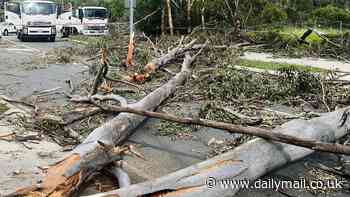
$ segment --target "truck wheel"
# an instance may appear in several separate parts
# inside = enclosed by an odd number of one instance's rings
[[[3,36],[8,36],[9,33],[7,29],[5,29],[3,33]]]
[[[20,37],[22,38],[21,41],[23,42],[27,42],[28,41],[28,37],[23,35]]]
[[[53,36],[49,38],[50,43],[51,42],[55,42],[56,37],[54,36]]]
[[[21,42],[25,41],[23,39],[23,35],[20,33],[18,37],[18,38]]]

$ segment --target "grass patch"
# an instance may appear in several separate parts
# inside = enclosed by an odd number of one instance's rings
[[[0,103],[0,114],[2,114],[7,111],[9,110],[9,106],[8,108],[6,104]]]
[[[284,63],[268,62],[261,61],[255,60],[247,60],[241,59],[238,61],[238,65],[244,67],[252,68],[256,68],[266,70],[272,70],[277,71],[281,69],[283,69],[294,68],[295,70],[306,71],[310,72],[323,73],[327,72],[327,70],[320,68],[309,66],[300,65]]]

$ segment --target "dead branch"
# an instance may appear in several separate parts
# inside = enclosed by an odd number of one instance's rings
[[[113,79],[107,76],[104,76],[104,78],[110,81],[117,83],[122,83],[127,85],[132,86],[138,89],[139,91],[141,88],[141,87],[133,83],[127,81],[121,80],[119,80]]]
[[[238,125],[231,124],[213,121],[212,120],[202,119],[184,118],[172,115],[167,114],[148,111],[139,110],[126,107],[121,107],[109,105],[101,105],[95,102],[94,104],[100,107],[105,111],[116,112],[120,113],[123,112],[131,113],[140,115],[174,122],[184,124],[196,125],[225,130],[233,133],[237,133],[260,137],[265,139],[303,147],[308,148],[314,150],[335,153],[341,154],[350,155],[350,146],[340,145],[342,144],[327,143],[311,140],[307,140],[288,135],[283,134],[279,133],[274,133],[268,130],[260,128],[252,127],[246,127]]]
[[[108,53],[106,48],[103,48],[102,51],[102,55],[100,60],[100,64],[101,66],[94,80],[92,88],[90,91],[89,97],[90,96],[92,96],[96,94],[100,85],[102,84],[104,76],[106,76],[108,72],[108,68],[107,53]]]
[[[159,8],[149,14],[142,18],[133,24],[136,25],[141,22],[146,20],[150,17],[158,13],[161,9],[162,8]]]
[[[5,101],[10,103],[14,103],[22,105],[33,109],[36,111],[38,110],[38,107],[32,104],[28,103],[24,101],[17,100],[15,99],[9,98],[3,95],[1,95],[0,98],[1,99]]]
[[[121,168],[122,167],[117,166],[113,166],[109,168],[108,171],[110,173],[118,180],[118,186],[121,188],[123,188],[131,185],[131,181],[129,176],[126,171]]]
[[[62,123],[61,123],[63,126],[67,126],[72,124],[76,122],[84,119],[98,114],[102,112],[104,112],[99,108],[92,108],[94,109],[90,109],[80,115],[77,116],[73,118],[69,118],[69,120],[65,121]]]
[[[123,97],[118,95],[110,94],[108,95],[98,95],[88,96],[82,97],[84,96],[78,96],[76,95],[72,96],[71,101],[73,102],[77,102],[77,103],[81,102],[90,103],[97,100],[102,101],[109,101],[111,100],[119,102],[121,106],[127,106],[127,100]]]
[[[194,40],[184,46],[182,46],[182,40],[180,43],[177,47],[171,50],[166,54],[158,58],[156,58],[152,60],[146,65],[144,69],[146,73],[152,73],[159,69],[161,67],[167,64],[171,61],[177,58],[182,55],[184,55],[185,52],[191,50],[192,46],[196,43],[197,40]],[[198,49],[203,48],[203,46]]]
[[[134,47],[135,49],[134,42],[134,32],[132,32],[130,36],[128,48],[128,52],[127,57],[125,62],[125,66],[128,67],[132,66],[134,65],[133,61]]]

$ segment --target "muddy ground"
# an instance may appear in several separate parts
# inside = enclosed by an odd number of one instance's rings
[[[56,64],[44,64],[35,60],[46,55],[48,51],[54,48],[64,48],[77,47],[77,45],[66,40],[58,39],[56,43],[35,42],[19,43],[15,37],[8,37],[0,39],[0,95],[6,95],[18,99],[34,95],[49,89],[56,89],[55,94],[45,95],[40,101],[39,105],[61,105],[68,102],[62,92],[70,90],[66,80],[70,80],[77,84],[86,78],[88,67],[82,63]],[[188,135],[166,136],[159,135],[159,120],[149,120],[140,126],[128,142],[136,145],[137,149],[146,157],[147,161],[132,157],[127,157],[126,160],[133,168],[130,172],[134,183],[161,176],[199,162],[206,159],[213,152],[213,146],[207,143],[215,138],[216,143],[227,140],[233,140],[239,136],[223,131],[203,128],[198,131]],[[50,138],[35,143],[25,142],[27,143],[0,141],[0,194],[6,194],[20,187],[27,186],[40,180],[40,168],[47,166],[63,156],[62,147],[55,143]],[[267,175],[265,178],[273,178],[277,180],[291,180],[306,177],[308,172],[315,170],[314,166],[321,164],[331,167],[339,166],[339,157],[332,154],[316,153],[311,156]],[[288,189],[278,192],[271,190],[248,190],[240,192],[237,196],[241,197],[288,196],[350,196],[343,191],[320,191],[316,194],[312,191],[292,189]],[[6,111],[10,115],[0,121],[0,134],[22,130],[17,127],[13,127],[11,120],[12,112]],[[177,103],[182,109],[183,113],[192,115],[199,112],[200,103],[185,104]],[[282,108],[276,109],[293,114],[293,110]],[[19,106],[9,105],[11,109],[18,110]],[[23,115],[27,109],[21,109]]]

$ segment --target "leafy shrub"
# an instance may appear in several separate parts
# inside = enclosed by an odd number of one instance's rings
[[[328,5],[328,6],[320,8],[314,11],[312,14],[313,19],[320,18],[318,19],[323,19],[331,21],[340,21],[345,22],[347,23],[350,19],[350,12],[344,9],[339,8],[332,5]]]
[[[274,77],[269,75],[256,73],[246,70],[238,70],[231,66],[227,66],[227,67],[219,69],[214,79],[204,86],[208,88],[207,94],[208,98],[214,100],[220,99],[220,100],[229,102],[235,99],[244,98],[255,98],[266,99],[272,101],[280,101],[284,100],[288,97],[307,97],[311,95],[318,95],[322,90],[320,83],[320,75],[306,70],[302,70],[292,66],[287,68],[283,68],[278,71],[278,75]]]
[[[273,4],[269,3],[264,7],[264,9],[262,13],[262,17],[264,21],[265,22],[269,23],[278,22],[286,21],[288,18],[288,16],[286,12],[282,9]]]

